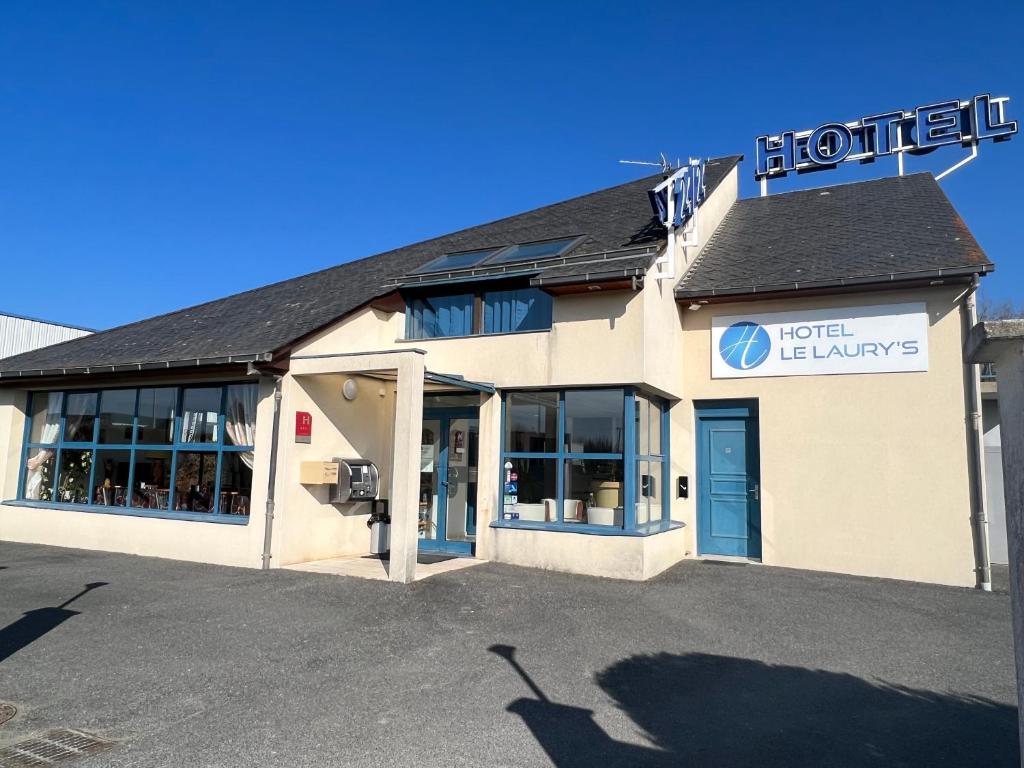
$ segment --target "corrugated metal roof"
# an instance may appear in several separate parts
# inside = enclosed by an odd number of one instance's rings
[[[0,359],[89,335],[91,331],[79,328],[4,313],[0,313]]]

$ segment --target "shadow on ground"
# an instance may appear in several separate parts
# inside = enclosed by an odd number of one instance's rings
[[[92,590],[106,585],[106,582],[94,582],[85,585],[84,589],[58,606],[41,608],[28,611],[20,618],[0,630],[0,663],[45,635],[80,612],[68,609],[69,605]]]
[[[555,766],[845,766],[1017,766],[1018,754],[1016,708],[981,698],[916,690],[838,673],[707,654],[666,654],[631,656],[597,674],[596,682],[643,731],[654,746],[631,745],[610,738],[595,721],[590,710],[552,702],[515,660],[511,646],[495,646],[490,649],[507,660],[533,690],[535,699],[521,698],[507,708],[522,718]]]

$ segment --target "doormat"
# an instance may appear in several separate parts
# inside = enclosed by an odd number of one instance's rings
[[[4,702],[0,702],[0,726],[11,720],[16,715],[17,710],[14,705]]]

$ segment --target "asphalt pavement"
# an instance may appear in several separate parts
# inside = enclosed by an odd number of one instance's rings
[[[1009,604],[1007,594],[744,565],[685,562],[650,583],[629,583],[488,564],[437,576],[410,586],[280,570],[262,572],[122,555],[0,543],[0,701],[16,705],[19,713],[0,728],[0,749],[53,728],[79,729],[117,742],[111,750],[65,763],[69,768],[183,766],[804,766],[1012,766],[1018,754]]]

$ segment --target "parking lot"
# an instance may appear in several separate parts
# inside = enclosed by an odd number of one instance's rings
[[[280,570],[262,572],[129,556],[0,543],[0,700],[16,705],[19,714],[0,728],[0,749],[54,728],[73,728],[116,742],[110,750],[67,763],[76,766],[605,766],[672,765],[957,766],[1016,765],[1017,742],[1009,600],[1006,594],[770,568],[687,561],[649,583],[630,583],[486,564],[407,585]]]

